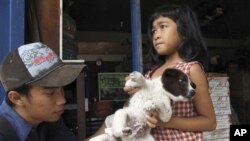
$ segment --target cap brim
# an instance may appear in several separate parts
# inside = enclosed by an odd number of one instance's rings
[[[51,87],[59,87],[67,85],[74,81],[78,76],[82,70],[86,65],[72,64],[64,64],[53,71],[47,75],[40,79],[36,81],[30,83],[28,84],[36,86]]]

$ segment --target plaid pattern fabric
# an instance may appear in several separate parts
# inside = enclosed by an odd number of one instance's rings
[[[199,132],[186,132],[178,130],[174,130],[168,129],[161,127],[159,127],[154,129],[153,128],[152,133],[156,141],[201,141],[202,139],[202,134]]]
[[[156,141],[201,141],[202,139],[202,132],[187,132],[174,129],[170,129],[162,127],[157,127],[152,130],[152,134],[154,137]],[[191,117],[197,115],[193,104],[192,101],[188,101],[182,102],[184,101],[181,101],[177,102],[173,102],[172,104],[173,116],[184,117]],[[181,62],[176,64],[173,68],[179,69],[186,73],[188,75],[189,75],[189,71],[191,66],[194,64],[198,64],[197,60],[193,62]],[[146,78],[150,78],[151,75],[157,67],[154,68],[145,75]]]

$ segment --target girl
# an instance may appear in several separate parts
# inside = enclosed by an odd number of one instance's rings
[[[212,102],[210,97],[208,84],[205,73],[202,66],[205,65],[207,55],[207,51],[198,24],[195,13],[187,6],[166,5],[156,9],[149,21],[148,34],[152,46],[150,50],[153,62],[157,65],[145,75],[149,79],[153,79],[159,77],[166,68],[176,68],[185,72],[196,85],[196,93],[194,98],[192,101],[180,102],[172,102],[173,115],[170,121],[166,123],[162,123],[157,117],[157,113],[152,111],[152,113],[147,117],[149,126],[153,128],[152,133],[154,137],[157,141],[164,141],[168,140],[175,141],[179,141],[183,140],[187,141],[202,140],[202,131],[208,131],[216,129],[216,120]],[[134,89],[128,88],[123,88],[129,93],[133,93]]]
[[[154,67],[146,74],[146,78],[150,79],[154,79],[162,75],[163,71],[168,68],[174,68],[179,69],[186,73],[196,85],[196,93],[194,98],[192,101],[178,102],[173,102],[172,105],[173,115],[170,121],[166,123],[161,122],[157,116],[157,112],[153,111],[147,116],[148,124],[152,129],[153,127],[152,133],[156,141],[202,141],[202,131],[208,131],[216,129],[216,120],[214,111],[208,88],[208,84],[205,73],[202,66],[206,64],[207,51],[199,27],[195,14],[188,6],[164,5],[164,6],[157,8],[151,17],[149,22],[148,33],[152,46],[150,50]],[[136,92],[138,88],[125,87],[124,90],[130,94],[132,94]],[[105,126],[104,124],[94,136],[103,133]]]

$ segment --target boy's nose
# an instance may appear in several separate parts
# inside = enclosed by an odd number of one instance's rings
[[[64,90],[62,89],[58,91],[57,102],[58,105],[63,105],[67,102],[66,101],[64,94]]]
[[[66,102],[66,100],[63,94],[62,93],[60,100],[59,99],[59,104],[64,105]]]

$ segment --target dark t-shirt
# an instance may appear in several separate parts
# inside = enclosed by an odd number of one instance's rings
[[[46,122],[42,123],[37,127],[32,129],[30,132],[30,133],[25,141],[77,141],[77,139],[75,135],[66,127],[62,120],[59,120],[59,121],[51,123]],[[0,134],[0,141],[8,141],[8,140],[4,138],[4,136]]]

